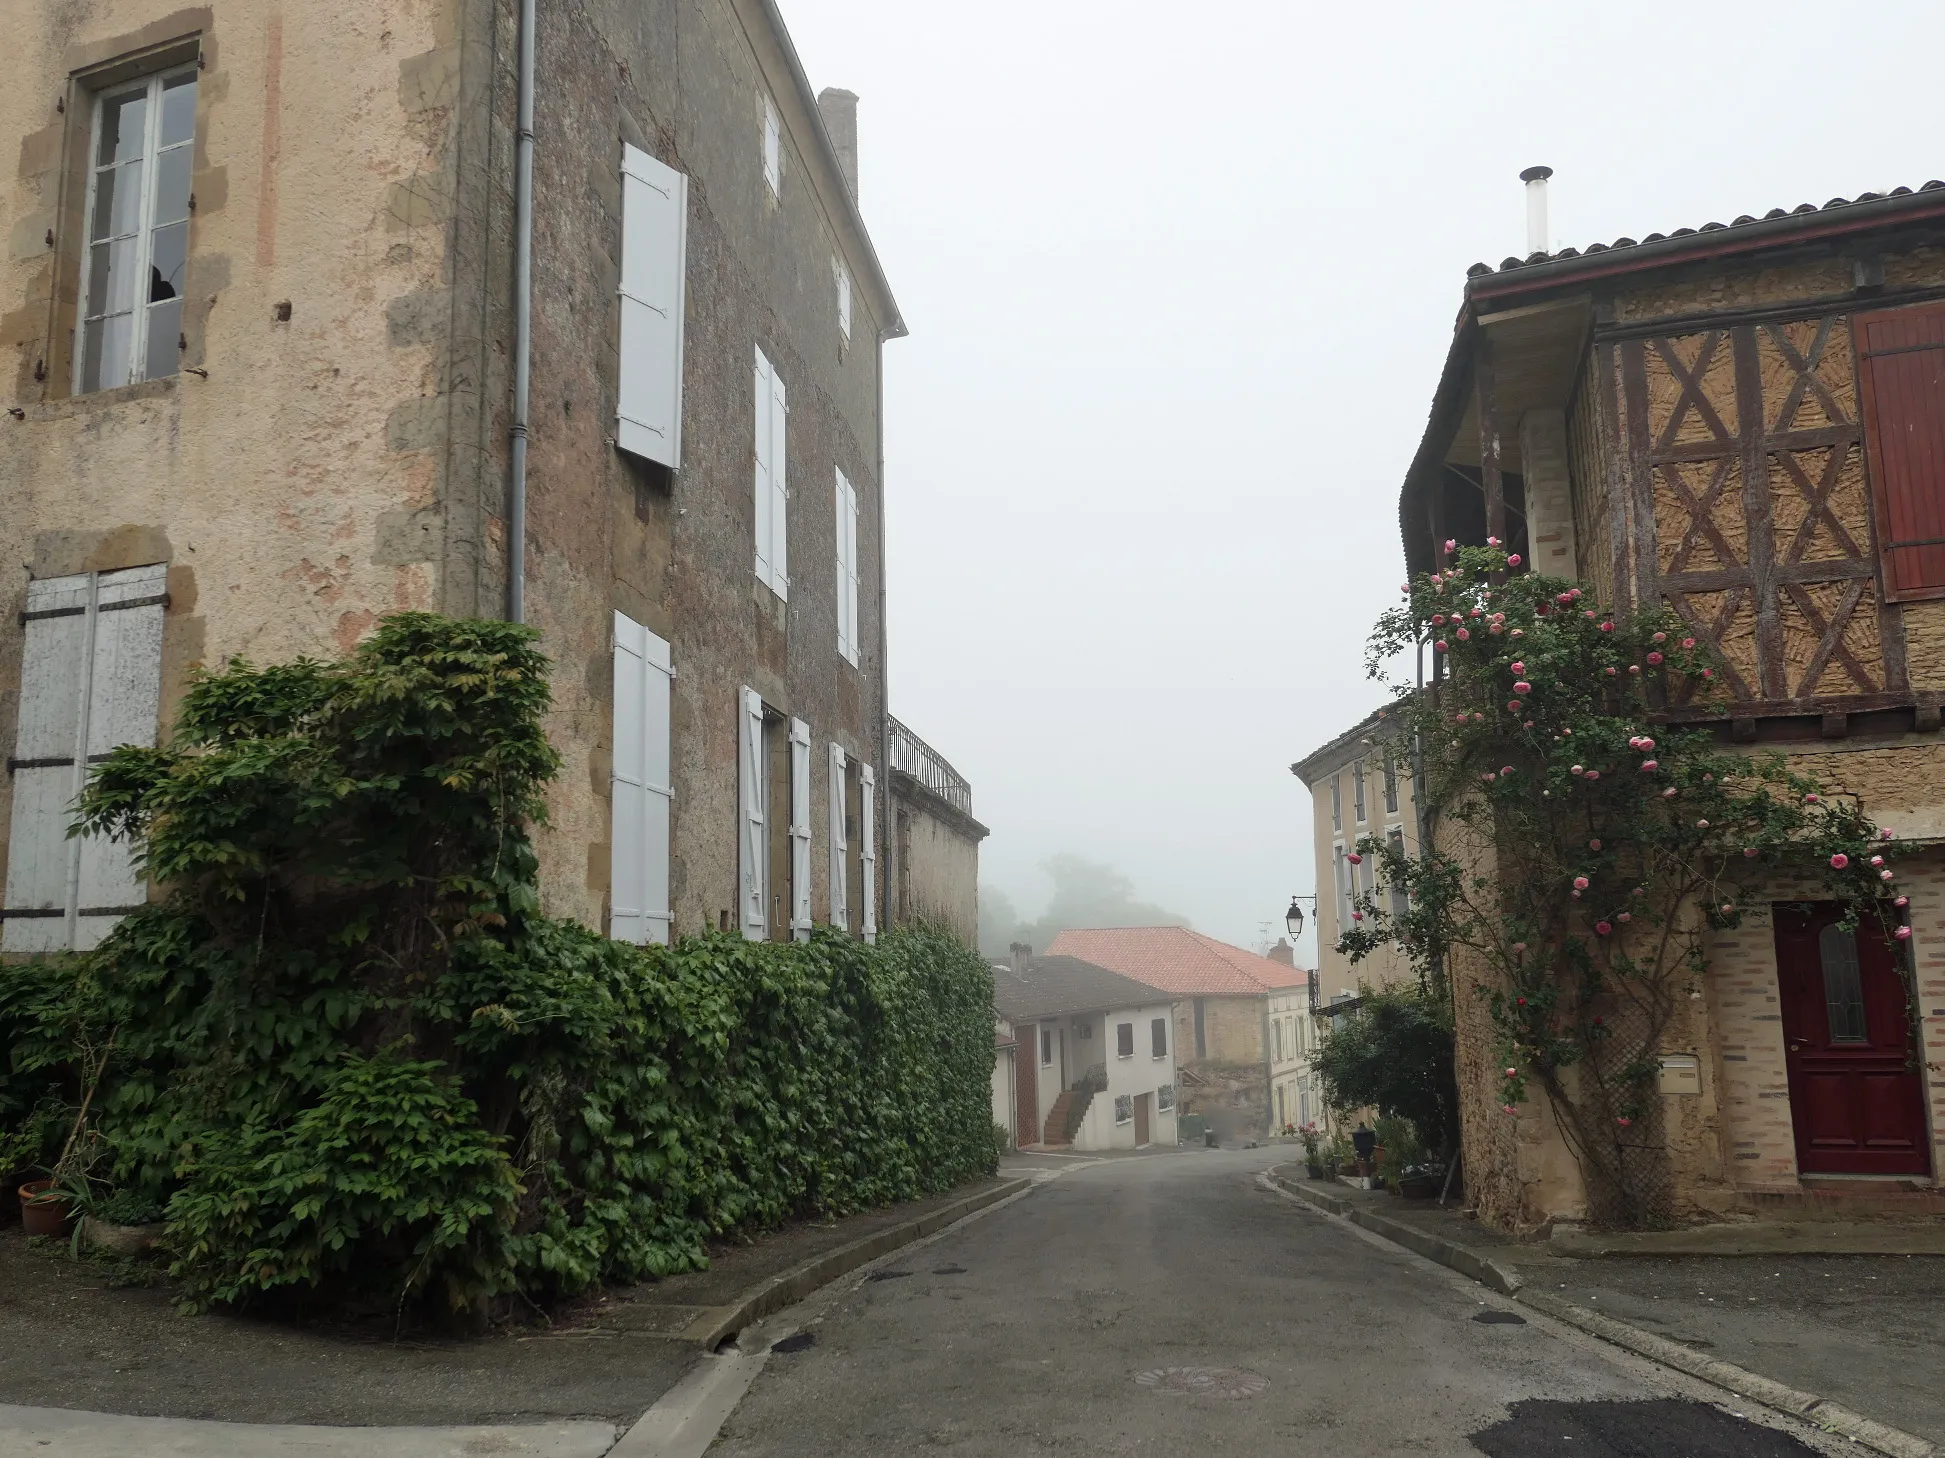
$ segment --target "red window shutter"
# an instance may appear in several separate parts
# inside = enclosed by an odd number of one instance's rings
[[[1945,305],[1926,305],[1857,316],[1855,323],[1860,369],[1861,399],[1878,521],[1887,599],[1902,600],[1945,597]]]

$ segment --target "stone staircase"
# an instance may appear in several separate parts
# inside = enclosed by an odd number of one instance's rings
[[[1060,1093],[1045,1119],[1042,1134],[1042,1145],[1049,1147],[1071,1146],[1074,1135],[1082,1122],[1094,1096],[1092,1088],[1064,1090]]]

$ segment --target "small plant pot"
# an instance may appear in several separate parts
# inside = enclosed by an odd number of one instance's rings
[[[110,1223],[84,1216],[82,1238],[86,1245],[115,1255],[132,1256],[145,1253],[155,1248],[166,1227],[163,1222],[128,1225]]]
[[[1312,1161],[1305,1164],[1307,1177],[1313,1180],[1320,1180],[1324,1178],[1324,1164]]]
[[[1421,1175],[1402,1178],[1396,1181],[1394,1186],[1395,1192],[1408,1199],[1427,1199],[1435,1197],[1439,1192],[1443,1180],[1438,1176]]]
[[[26,1182],[18,1187],[23,1228],[27,1235],[66,1236],[71,1228],[73,1214],[66,1198],[57,1193],[54,1180],[44,1179]]]

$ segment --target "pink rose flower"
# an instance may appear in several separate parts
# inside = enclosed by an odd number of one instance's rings
[[[1523,661],[1516,660],[1509,665],[1509,670],[1517,676],[1525,674],[1525,667]]]
[[[1873,855],[1870,859],[1870,864],[1874,867],[1882,867],[1884,863],[1882,855]]]
[[[1681,642],[1681,646],[1685,649],[1693,649],[1696,645],[1696,640],[1692,637],[1685,637]]]
[[[1910,927],[1901,925],[1895,929],[1894,935],[1899,941],[1907,940],[1912,936],[1912,931]]]
[[[1527,948],[1527,944],[1523,942],[1516,942],[1511,945],[1511,950],[1517,953],[1524,953]]]
[[[1901,908],[1908,906],[1910,899],[1906,896],[1899,896],[1893,901],[1894,906]]]
[[[1591,780],[1598,780],[1600,777],[1600,772],[1596,770],[1588,770],[1585,774],[1584,778]]]
[[[1673,787],[1669,787],[1662,792],[1662,798],[1674,798],[1677,794],[1677,790]]]
[[[1832,868],[1841,870],[1847,867],[1849,863],[1848,855],[1840,852],[1832,855],[1828,861]]]
[[[1601,920],[1595,923],[1595,930],[1598,935],[1603,936],[1610,935],[1613,929],[1612,924],[1605,920]]]
[[[1636,664],[1630,664],[1627,671],[1631,675],[1639,675],[1641,671],[1640,665]]]
[[[1893,871],[1887,868],[1879,872],[1879,877],[1881,881],[1888,883],[1895,879]]]
[[[1442,613],[1435,613],[1431,618],[1431,623],[1435,626],[1443,626],[1446,621],[1446,615]]]
[[[1513,686],[1514,693],[1522,695],[1530,693],[1532,688],[1531,683],[1524,680],[1518,680]]]
[[[1496,547],[1500,545],[1500,540],[1495,536],[1488,536],[1485,543],[1490,547]]]
[[[1820,802],[1820,796],[1813,792],[1805,794],[1804,799],[1805,803],[1812,804],[1816,804]]]
[[[1512,1067],[1508,1067],[1505,1071],[1505,1077],[1512,1078],[1517,1076],[1516,1068]]]
[[[1608,666],[1604,671],[1607,676],[1616,676],[1617,670],[1612,666]]]
[[[1600,630],[1604,633],[1611,633],[1614,629],[1614,623],[1607,621],[1603,621],[1600,626]]]
[[[1653,759],[1643,760],[1641,767],[1642,772],[1654,772],[1658,767],[1658,761]]]
[[[1353,864],[1361,864],[1362,858],[1360,853],[1352,851],[1347,856],[1348,861]]]
[[[1888,828],[1880,830],[1880,840],[1888,842],[1894,838],[1894,832]]]
[[[1758,849],[1754,847],[1746,847],[1743,852],[1745,858],[1755,858],[1759,853]]]
[[[1616,1121],[1619,1126],[1623,1127],[1627,1127],[1631,1125],[1631,1118],[1624,1116],[1619,1116]]]
[[[1448,651],[1448,644],[1442,639],[1434,642],[1435,651],[1443,653]]]
[[[1468,628],[1461,626],[1457,631],[1456,636],[1459,640],[1464,641],[1469,640],[1470,634]]]
[[[1444,549],[1448,553],[1455,551],[1457,546],[1456,539],[1447,539],[1444,545]]]
[[[1665,632],[1657,631],[1652,636],[1652,641],[1657,644],[1665,642],[1667,636]]]
[[[1521,638],[1524,636],[1522,628],[1514,628],[1510,630],[1509,636],[1515,639]]]
[[[1518,567],[1522,560],[1520,554],[1514,553],[1508,555],[1507,564],[1510,567]]]
[[[1584,773],[1583,766],[1576,764],[1570,767],[1571,775],[1579,776]]]
[[[1588,849],[1598,852],[1601,849],[1602,843],[1600,839],[1596,838],[1588,840]]]
[[[1714,676],[1714,672],[1712,668],[1704,668],[1700,674],[1705,679],[1712,680]]]
[[[1650,665],[1658,665],[1663,662],[1663,654],[1658,651],[1651,651],[1646,656],[1646,662]]]
[[[1706,819],[1699,819],[1697,822],[1697,829],[1705,830],[1710,827],[1710,822]]]
[[[1587,889],[1590,883],[1586,876],[1578,876],[1573,879],[1572,884],[1575,888],[1583,890]]]

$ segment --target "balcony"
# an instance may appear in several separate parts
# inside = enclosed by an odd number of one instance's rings
[[[889,720],[891,770],[906,774],[922,786],[968,816],[972,814],[970,784],[943,757],[894,717]]]

